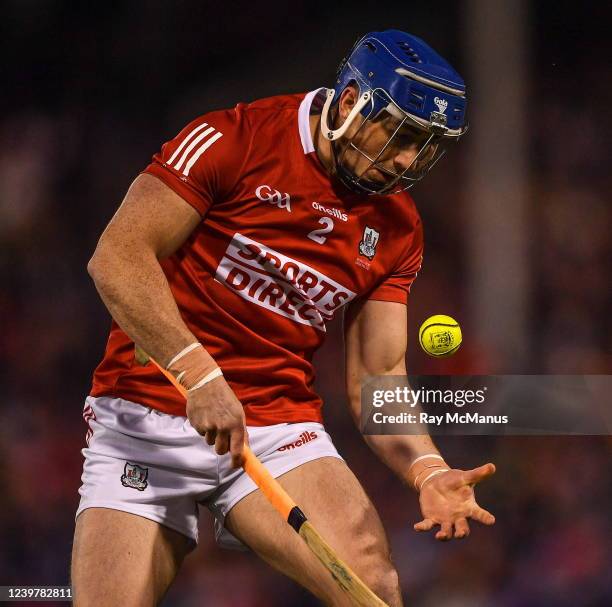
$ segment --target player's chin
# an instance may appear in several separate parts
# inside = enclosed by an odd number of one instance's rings
[[[390,177],[378,169],[373,167],[365,172],[362,177],[363,180],[372,183],[382,186],[386,185],[392,181]]]
[[[392,181],[391,177],[379,170],[374,168],[371,168],[363,173],[359,179],[360,183],[367,188],[373,190],[384,190]]]

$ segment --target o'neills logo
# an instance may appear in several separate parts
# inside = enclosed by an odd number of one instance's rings
[[[325,332],[325,320],[332,319],[335,311],[354,298],[356,294],[331,278],[300,261],[287,256],[241,234],[235,233],[216,270],[215,279],[234,291],[239,296],[255,304],[298,323],[308,325]]]
[[[309,431],[305,431],[300,435],[298,440],[294,442],[280,447],[276,451],[282,451],[291,450],[298,447],[302,446],[318,438],[316,432]]]
[[[312,207],[316,210],[320,212],[325,213],[332,216],[337,218],[344,222],[348,221],[348,217],[346,213],[342,212],[340,209],[333,207],[326,207],[316,201],[312,203]]]

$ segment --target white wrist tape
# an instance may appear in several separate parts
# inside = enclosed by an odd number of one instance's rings
[[[195,349],[199,347],[203,347],[201,343],[197,342],[194,342],[182,350],[170,360],[166,367],[167,370],[169,370],[171,366],[187,354]]]
[[[418,490],[418,481],[419,477],[426,473],[433,468],[441,469],[445,467],[441,464],[430,464],[432,465],[425,466],[415,477],[413,481],[414,488]]]
[[[432,472],[427,476],[425,478],[422,482],[419,488],[419,492],[421,491],[426,482],[435,476],[443,473],[449,471],[449,469],[447,468],[443,468]]]
[[[412,462],[408,470],[408,473],[416,463],[424,459],[431,458],[439,459],[443,461],[444,461],[443,457],[437,454],[428,454],[417,457],[413,462]]]
[[[188,391],[193,391],[203,386],[218,377],[223,375],[221,368],[218,367],[206,375],[193,386]]]

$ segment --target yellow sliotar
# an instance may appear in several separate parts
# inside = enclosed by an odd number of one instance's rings
[[[426,353],[434,357],[446,357],[456,353],[462,342],[462,334],[461,329],[457,321],[450,316],[439,314],[430,317],[423,322],[419,330],[419,341],[421,346]]]

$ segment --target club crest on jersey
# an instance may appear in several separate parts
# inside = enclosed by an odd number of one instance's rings
[[[267,202],[276,206],[281,209],[285,209],[289,212],[291,212],[291,199],[289,193],[283,193],[266,185],[261,185],[256,189],[255,194],[259,200]]]
[[[380,233],[372,227],[366,226],[364,230],[363,237],[359,244],[359,254],[365,256],[371,261],[376,253],[376,247],[379,241]]]
[[[121,477],[121,482],[123,486],[136,489],[140,491],[144,491],[148,485],[147,479],[148,475],[148,468],[141,467],[136,464],[131,464],[127,461],[124,468],[124,473]]]

